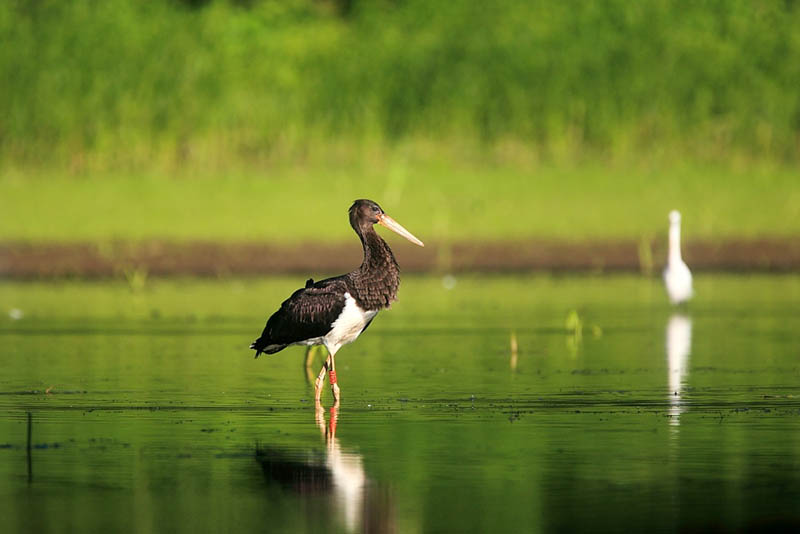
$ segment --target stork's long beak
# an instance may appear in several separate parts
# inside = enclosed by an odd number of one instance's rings
[[[379,216],[378,223],[383,226],[395,232],[415,244],[424,247],[424,243],[417,238],[396,221],[384,213]]]

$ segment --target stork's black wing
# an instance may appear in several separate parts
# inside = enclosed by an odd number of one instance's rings
[[[340,315],[345,305],[345,294],[348,288],[342,276],[320,281],[312,285],[307,283],[306,287],[296,290],[268,320],[262,334],[250,347],[256,351],[256,358],[261,353],[275,353],[292,344],[326,335],[330,330],[333,323]]]

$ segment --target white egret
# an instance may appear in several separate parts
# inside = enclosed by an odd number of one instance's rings
[[[663,273],[666,289],[670,300],[673,305],[677,305],[686,302],[693,296],[692,277],[690,270],[682,258],[680,247],[681,215],[677,210],[672,210],[669,215],[670,226],[669,233],[669,253],[667,265]]]

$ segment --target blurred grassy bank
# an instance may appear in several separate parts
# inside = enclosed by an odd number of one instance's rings
[[[10,0],[0,7],[0,241],[61,242],[159,239],[236,241],[351,240],[344,212],[354,198],[371,197],[426,241],[527,239],[650,239],[665,232],[667,210],[683,210],[686,237],[708,239],[800,235],[800,180],[797,173],[800,118],[800,6],[784,1],[514,2],[395,2],[119,0],[58,2]]]
[[[332,140],[391,145],[408,138],[436,139],[440,144],[474,142],[491,145],[513,139],[544,159],[572,158],[587,153],[618,156],[668,150],[703,160],[728,161],[732,156],[796,162],[800,127],[800,5],[782,0],[682,2],[676,1],[526,2],[328,1],[77,0],[69,2],[12,0],[0,3],[0,153],[4,166],[53,164],[77,171],[195,164],[259,164],[313,149]]]
[[[683,238],[703,240],[800,236],[800,180],[793,169],[769,167],[734,170],[727,168],[683,164],[622,166],[583,164],[571,167],[530,164],[487,164],[426,156],[416,159],[393,151],[372,160],[337,162],[332,158],[256,171],[156,173],[97,173],[78,177],[65,173],[7,173],[0,178],[0,240],[38,242],[95,242],[148,240],[288,243],[307,240],[351,243],[354,237],[345,212],[356,197],[375,198],[384,209],[427,243],[473,240],[553,239],[567,241],[614,239],[657,240],[666,236],[668,211],[676,207],[684,212]]]

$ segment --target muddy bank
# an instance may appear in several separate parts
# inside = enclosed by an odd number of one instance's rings
[[[103,277],[123,276],[138,272],[161,276],[180,275],[215,276],[293,273],[318,276],[348,271],[361,262],[361,248],[355,241],[336,244],[310,243],[295,245],[278,245],[261,243],[165,242],[94,244],[35,244],[7,242],[0,244],[0,276],[8,278]],[[601,272],[634,271],[647,274],[658,273],[665,262],[666,242],[613,241],[576,243],[538,240],[513,242],[430,244],[424,248],[393,242],[393,249],[404,273],[439,272],[513,272],[536,271],[569,272]],[[686,244],[683,255],[694,271],[759,271],[786,272],[800,270],[800,237],[717,241],[693,241]]]

